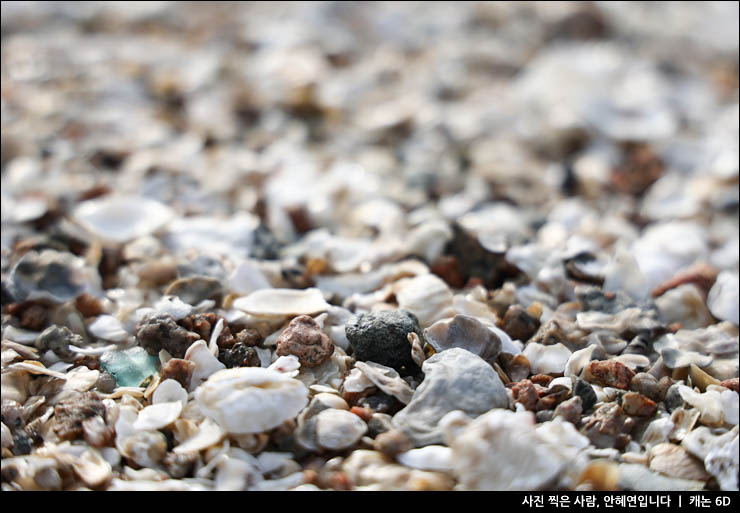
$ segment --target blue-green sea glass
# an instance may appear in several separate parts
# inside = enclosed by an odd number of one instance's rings
[[[155,356],[151,356],[142,348],[137,346],[123,351],[108,351],[102,354],[100,358],[101,367],[115,378],[117,386],[139,386],[145,379],[153,374],[157,373],[159,365],[159,359]]]

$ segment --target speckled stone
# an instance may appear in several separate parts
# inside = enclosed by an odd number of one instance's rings
[[[412,313],[403,310],[373,312],[359,315],[353,322],[346,324],[345,331],[353,351],[353,356],[357,359],[363,361],[372,361],[395,369],[402,374],[414,374],[419,370],[411,355],[411,345],[408,340],[408,333],[415,332],[423,340],[423,335],[416,318]]]

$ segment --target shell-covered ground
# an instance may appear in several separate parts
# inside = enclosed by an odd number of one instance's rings
[[[318,3],[2,2],[2,490],[738,490],[738,4],[734,2],[324,2]]]

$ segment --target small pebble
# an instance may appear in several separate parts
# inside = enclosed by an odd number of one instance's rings
[[[327,335],[322,331],[320,326],[314,319],[307,315],[300,315],[292,320],[287,327],[280,335],[277,341],[277,354],[281,356],[296,355],[303,367],[315,367],[326,361],[334,353],[334,345]]]
[[[632,377],[636,374],[629,367],[616,361],[610,360],[605,361],[593,361],[588,364],[587,368],[592,377],[593,382],[602,386],[613,387],[625,390],[629,389]]]
[[[417,373],[419,368],[413,361],[411,353],[411,346],[408,341],[408,333],[415,332],[423,339],[423,335],[415,316],[406,310],[393,310],[374,312],[360,315],[353,321],[346,325],[345,330],[355,358],[362,361],[372,361],[393,368],[402,374]]]

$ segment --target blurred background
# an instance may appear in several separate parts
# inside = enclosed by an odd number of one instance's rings
[[[595,236],[605,250],[619,240],[632,242],[649,223],[677,220],[697,222],[715,255],[718,268],[737,269],[738,163],[738,2],[2,2],[2,174],[3,270],[12,245],[24,236],[55,227],[77,202],[113,193],[131,193],[167,202],[181,215],[232,216],[241,211],[259,217],[281,241],[290,241],[319,226],[352,237],[374,236],[401,218],[411,225],[428,218],[424,209],[432,208],[447,220],[466,219],[468,228],[505,231],[521,221],[550,246],[576,229]],[[565,236],[541,228],[555,220],[565,227]],[[495,215],[472,215],[495,205]]]

